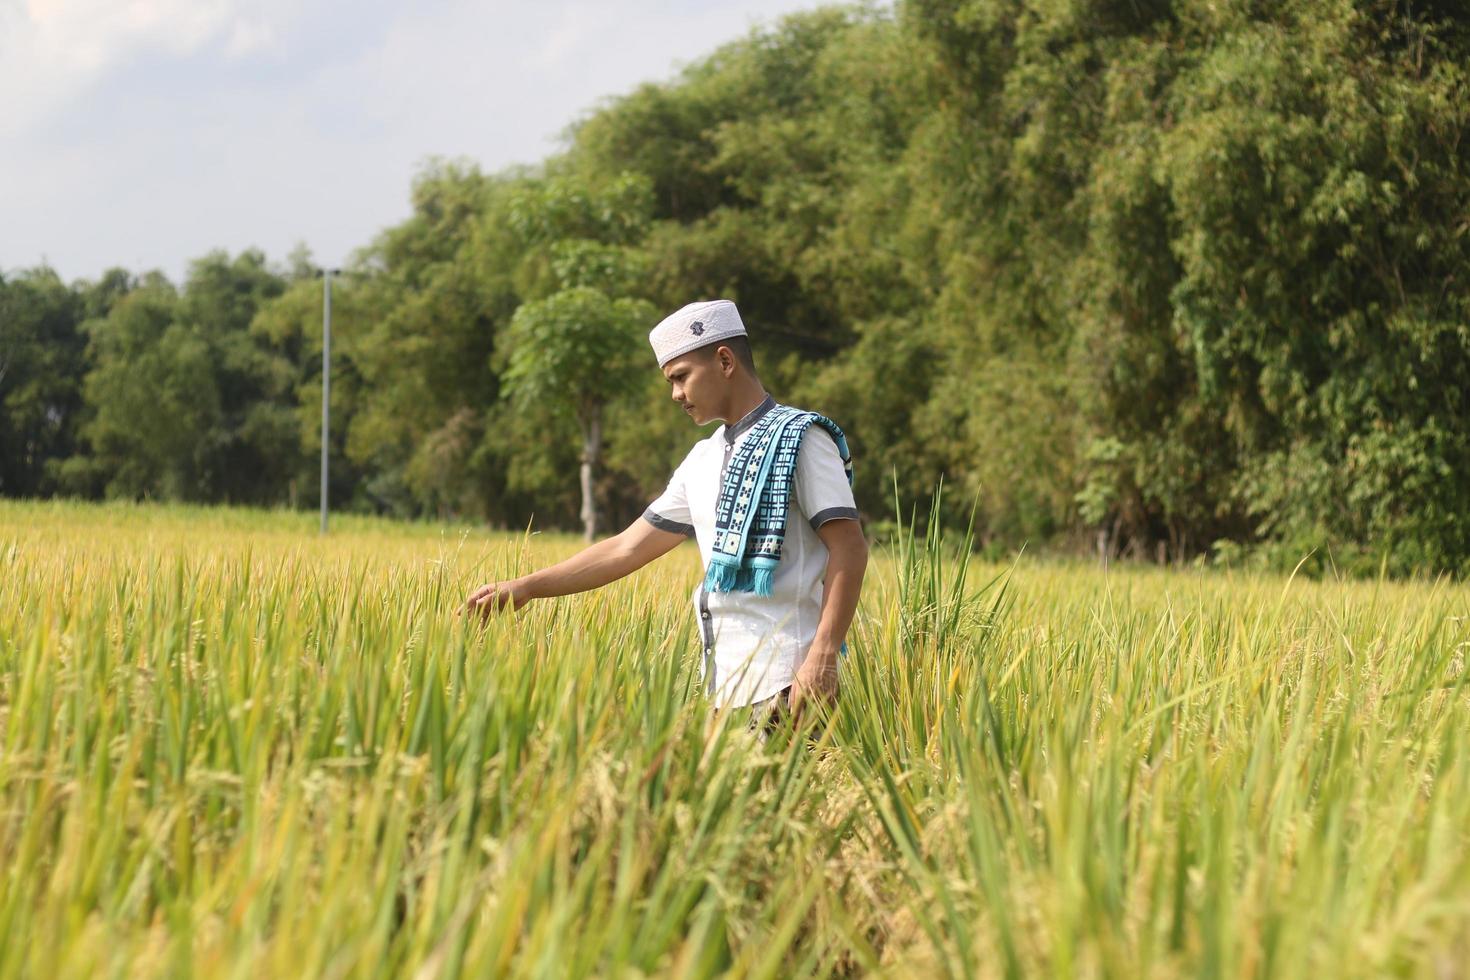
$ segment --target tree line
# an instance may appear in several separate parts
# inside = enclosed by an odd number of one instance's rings
[[[1204,557],[1400,573],[1470,569],[1470,14],[1450,0],[1082,0],[1044,5],[1008,0],[908,0],[893,8],[845,5],[789,17],[591,111],[571,128],[564,151],[532,168],[488,175],[468,162],[432,162],[413,181],[411,216],[359,250],[334,294],[332,496],[345,507],[403,515],[461,516],[504,526],[586,526],[585,482],[605,529],[635,517],[694,439],[642,342],[656,317],[695,298],[728,297],[741,305],[767,386],[781,399],[824,411],[851,432],[859,501],[873,519],[944,482],[942,514],[998,553],[1026,542],[1175,561]],[[68,285],[44,267],[0,279],[0,493],[317,506],[321,285],[305,252],[276,265],[249,251],[199,258],[182,283],[122,270]]]

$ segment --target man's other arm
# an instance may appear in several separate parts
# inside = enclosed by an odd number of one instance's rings
[[[824,523],[816,530],[829,552],[820,618],[816,634],[792,684],[790,702],[793,710],[799,711],[803,701],[810,697],[830,702],[837,695],[838,655],[856,611],[867,564],[869,551],[858,520],[836,519]]]

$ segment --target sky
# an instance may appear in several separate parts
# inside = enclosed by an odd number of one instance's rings
[[[300,243],[322,264],[340,265],[384,228],[408,217],[411,178],[430,157],[468,158],[490,172],[543,159],[558,149],[566,126],[605,100],[647,81],[666,80],[719,45],[819,0],[540,0],[533,2],[417,0],[0,0],[0,274],[47,264],[66,280],[93,279],[114,265],[140,272],[157,268],[179,282],[191,261],[214,249],[260,248],[278,264]]]

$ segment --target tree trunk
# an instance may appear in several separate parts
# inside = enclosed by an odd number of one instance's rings
[[[594,469],[599,461],[602,447],[601,413],[600,408],[593,408],[582,424],[584,442],[580,470],[582,498],[581,516],[584,526],[585,540],[589,543],[593,542],[597,529],[597,513],[593,492]]]

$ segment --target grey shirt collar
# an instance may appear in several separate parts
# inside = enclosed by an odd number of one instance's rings
[[[774,399],[768,392],[763,401],[732,426],[727,425],[724,434],[724,439],[727,444],[732,444],[737,437],[756,423],[767,413],[777,405]]]

